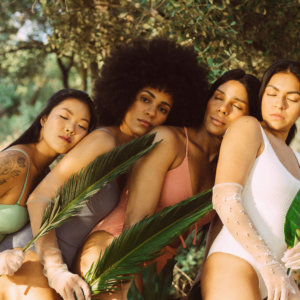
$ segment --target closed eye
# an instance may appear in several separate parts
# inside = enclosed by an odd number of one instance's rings
[[[69,119],[60,115],[60,117],[66,120],[67,120]]]
[[[239,107],[235,105],[234,105],[237,109],[241,110],[243,109]]]
[[[297,102],[297,100],[293,100],[288,98],[286,99],[289,100],[293,102]]]
[[[266,94],[269,96],[276,96],[276,94]]]
[[[222,100],[224,99],[216,97],[215,98],[215,99]]]
[[[86,130],[88,129],[78,124],[79,127],[85,130]]]

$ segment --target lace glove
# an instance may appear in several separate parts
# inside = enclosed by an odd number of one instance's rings
[[[76,294],[78,300],[91,299],[91,293],[88,284],[79,276],[68,271],[67,267],[63,261],[61,252],[58,247],[55,228],[44,236],[38,239],[35,243],[36,249],[41,263],[44,267],[43,271],[44,275],[48,278],[49,286],[56,290],[63,298],[65,300],[76,300],[74,294]],[[27,205],[30,218],[33,235],[35,236],[40,227],[44,210],[50,202],[56,191],[63,183],[55,177],[52,173],[49,173],[33,192],[30,196],[27,202]]]
[[[7,275],[12,276],[21,266],[23,262],[25,255],[25,254],[22,250],[18,249],[9,249],[11,250],[6,250],[0,253],[0,275]]]
[[[273,254],[262,238],[257,230],[254,226],[249,216],[248,216],[242,203],[241,195],[243,187],[236,183],[221,183],[213,187],[213,205],[224,225],[232,235],[255,259],[259,265],[259,268],[268,290],[268,300],[278,299],[281,294],[281,300],[287,300],[290,292],[295,293],[284,268],[277,260],[275,254]]]
[[[294,247],[286,251],[283,258],[282,257],[282,261],[286,263],[285,266],[287,268],[296,269],[300,269],[300,242],[298,242]]]

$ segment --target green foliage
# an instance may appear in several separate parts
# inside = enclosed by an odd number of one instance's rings
[[[285,241],[288,247],[291,248],[293,247],[299,242],[300,238],[300,190],[299,190],[292,203],[286,215],[286,219],[284,229],[285,237]]]
[[[171,290],[173,277],[173,270],[176,263],[176,259],[169,259],[166,264],[163,268],[158,277],[156,269],[156,262],[151,264],[147,267],[146,267],[142,273],[143,284],[144,288],[144,298],[141,294],[137,288],[133,279],[131,285],[128,292],[127,297],[128,300],[167,300]]]
[[[153,149],[158,143],[152,144],[155,134],[151,134],[135,139],[128,143],[118,147],[105,154],[100,155],[88,165],[70,177],[58,190],[54,198],[44,212],[41,225],[39,230],[35,237],[23,248],[24,253],[32,245],[34,241],[43,236],[53,229],[57,228],[74,216],[80,212],[90,197],[96,193],[108,182],[116,178],[127,171],[134,162]]]
[[[187,230],[198,220],[205,215],[212,209],[211,196],[211,190],[209,190],[182,201],[175,205],[163,209],[152,216],[139,222],[133,226],[127,229],[107,247],[104,253],[90,269],[85,276],[85,280],[89,283],[93,294],[112,292],[117,289],[116,285],[124,280],[129,279],[128,274],[133,274],[143,270],[143,263],[150,261],[161,255],[161,250],[168,245],[181,234]]]

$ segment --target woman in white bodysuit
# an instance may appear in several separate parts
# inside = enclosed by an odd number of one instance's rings
[[[300,187],[300,155],[288,146],[296,131],[295,123],[300,115],[300,63],[283,60],[270,66],[263,76],[261,89],[259,95],[262,105],[262,122],[250,117],[243,117],[237,120],[229,129],[223,140],[217,169],[215,185],[213,189],[213,201],[214,207],[223,223],[223,227],[212,245],[202,273],[201,284],[203,299],[208,300],[223,299],[221,300],[256,300],[268,298],[268,300],[293,300],[300,299],[300,294],[292,277],[287,277],[287,268],[299,269],[299,257],[300,244],[287,251],[284,235],[284,225],[286,213]]]

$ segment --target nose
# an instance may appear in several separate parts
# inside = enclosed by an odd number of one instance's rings
[[[72,124],[73,125],[69,124],[68,124],[65,129],[66,133],[70,135],[74,135],[75,133],[75,126]]]
[[[228,109],[227,105],[224,104],[226,103],[222,103],[218,110],[218,111],[227,116],[229,112],[228,113]]]
[[[276,107],[280,109],[285,109],[286,107],[286,100],[285,96],[281,96],[283,97],[277,97],[275,104],[275,108]]]
[[[155,118],[156,114],[156,107],[152,106],[147,108],[146,113],[150,118]]]

